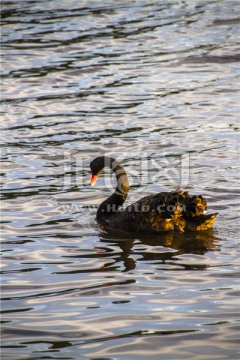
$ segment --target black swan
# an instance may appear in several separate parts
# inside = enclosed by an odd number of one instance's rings
[[[130,205],[123,210],[121,207],[128,195],[129,185],[127,174],[121,165],[113,158],[105,156],[101,156],[96,158],[91,162],[90,166],[92,174],[91,185],[94,185],[100,172],[106,167],[111,168],[116,175],[117,181],[117,186],[113,194],[100,204],[97,211],[97,220],[101,223],[120,230],[133,232],[158,233],[165,231],[177,230],[182,232],[187,231],[193,231],[206,230],[212,227],[218,213],[206,215],[207,203],[205,199],[200,195],[189,196],[189,193],[180,189],[173,192],[163,192],[143,197],[132,205]]]

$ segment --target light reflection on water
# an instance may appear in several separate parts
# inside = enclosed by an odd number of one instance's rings
[[[238,5],[235,1],[151,2],[146,1],[126,2],[96,1],[78,2],[69,0],[58,2],[3,2],[3,70],[2,109],[3,113],[2,184],[2,286],[3,356],[7,359],[79,358],[110,359],[235,359],[239,350],[237,326],[239,310],[238,289],[238,170],[238,75]],[[118,157],[129,174],[131,185],[128,204],[152,192],[174,190],[180,183],[179,162],[188,159],[191,168],[185,175],[184,184],[191,192],[205,194],[209,204],[209,212],[220,212],[213,230],[195,234],[179,234],[167,233],[160,236],[128,234],[117,231],[107,231],[95,223],[95,207],[109,194],[112,184],[109,171],[106,179],[100,178],[96,188],[89,188],[89,162],[100,153]]]

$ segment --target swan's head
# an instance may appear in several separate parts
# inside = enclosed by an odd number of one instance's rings
[[[118,185],[116,189],[117,190],[121,193],[121,197],[124,193],[126,196],[129,186],[127,176],[123,168],[120,163],[113,158],[106,156],[101,156],[96,158],[90,163],[90,167],[92,175],[90,185],[94,185],[97,179],[99,174],[102,172],[105,167],[112,169],[116,176],[118,183]]]
[[[186,212],[187,215],[193,217],[201,215],[205,213],[207,209],[207,203],[205,199],[200,195],[198,196],[194,196],[192,197],[187,201]]]
[[[90,185],[92,185],[92,186],[96,183],[98,176],[103,170],[105,166],[105,158],[103,156],[95,158],[90,164],[90,167],[92,175],[91,182],[90,180]]]

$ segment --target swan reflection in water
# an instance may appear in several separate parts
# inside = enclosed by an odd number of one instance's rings
[[[119,246],[122,252],[114,256],[110,251],[109,255],[114,259],[116,263],[122,262],[124,265],[124,271],[128,271],[134,269],[137,265],[137,261],[155,261],[159,264],[166,264],[170,261],[177,266],[182,265],[183,269],[192,270],[205,270],[210,266],[205,264],[192,264],[190,265],[178,263],[177,255],[188,254],[203,255],[210,251],[219,249],[216,233],[213,229],[200,232],[179,233],[173,231],[171,232],[164,232],[160,235],[139,234],[119,232],[119,230],[108,229],[107,231],[105,227],[101,227],[100,232],[100,238],[101,242],[111,245]],[[140,259],[136,261],[136,255],[139,255]],[[109,265],[105,264],[105,268]]]

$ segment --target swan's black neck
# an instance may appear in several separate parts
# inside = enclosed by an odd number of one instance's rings
[[[112,169],[116,176],[117,182],[117,186],[113,194],[106,199],[106,200],[101,203],[97,211],[97,219],[101,220],[105,220],[109,218],[116,213],[120,206],[123,204],[127,197],[129,188],[129,184],[127,175],[125,171],[121,165],[114,159],[106,156],[103,156],[98,158],[93,161],[97,160],[98,165],[94,168],[98,168],[98,172],[102,170],[104,167],[108,167]]]

